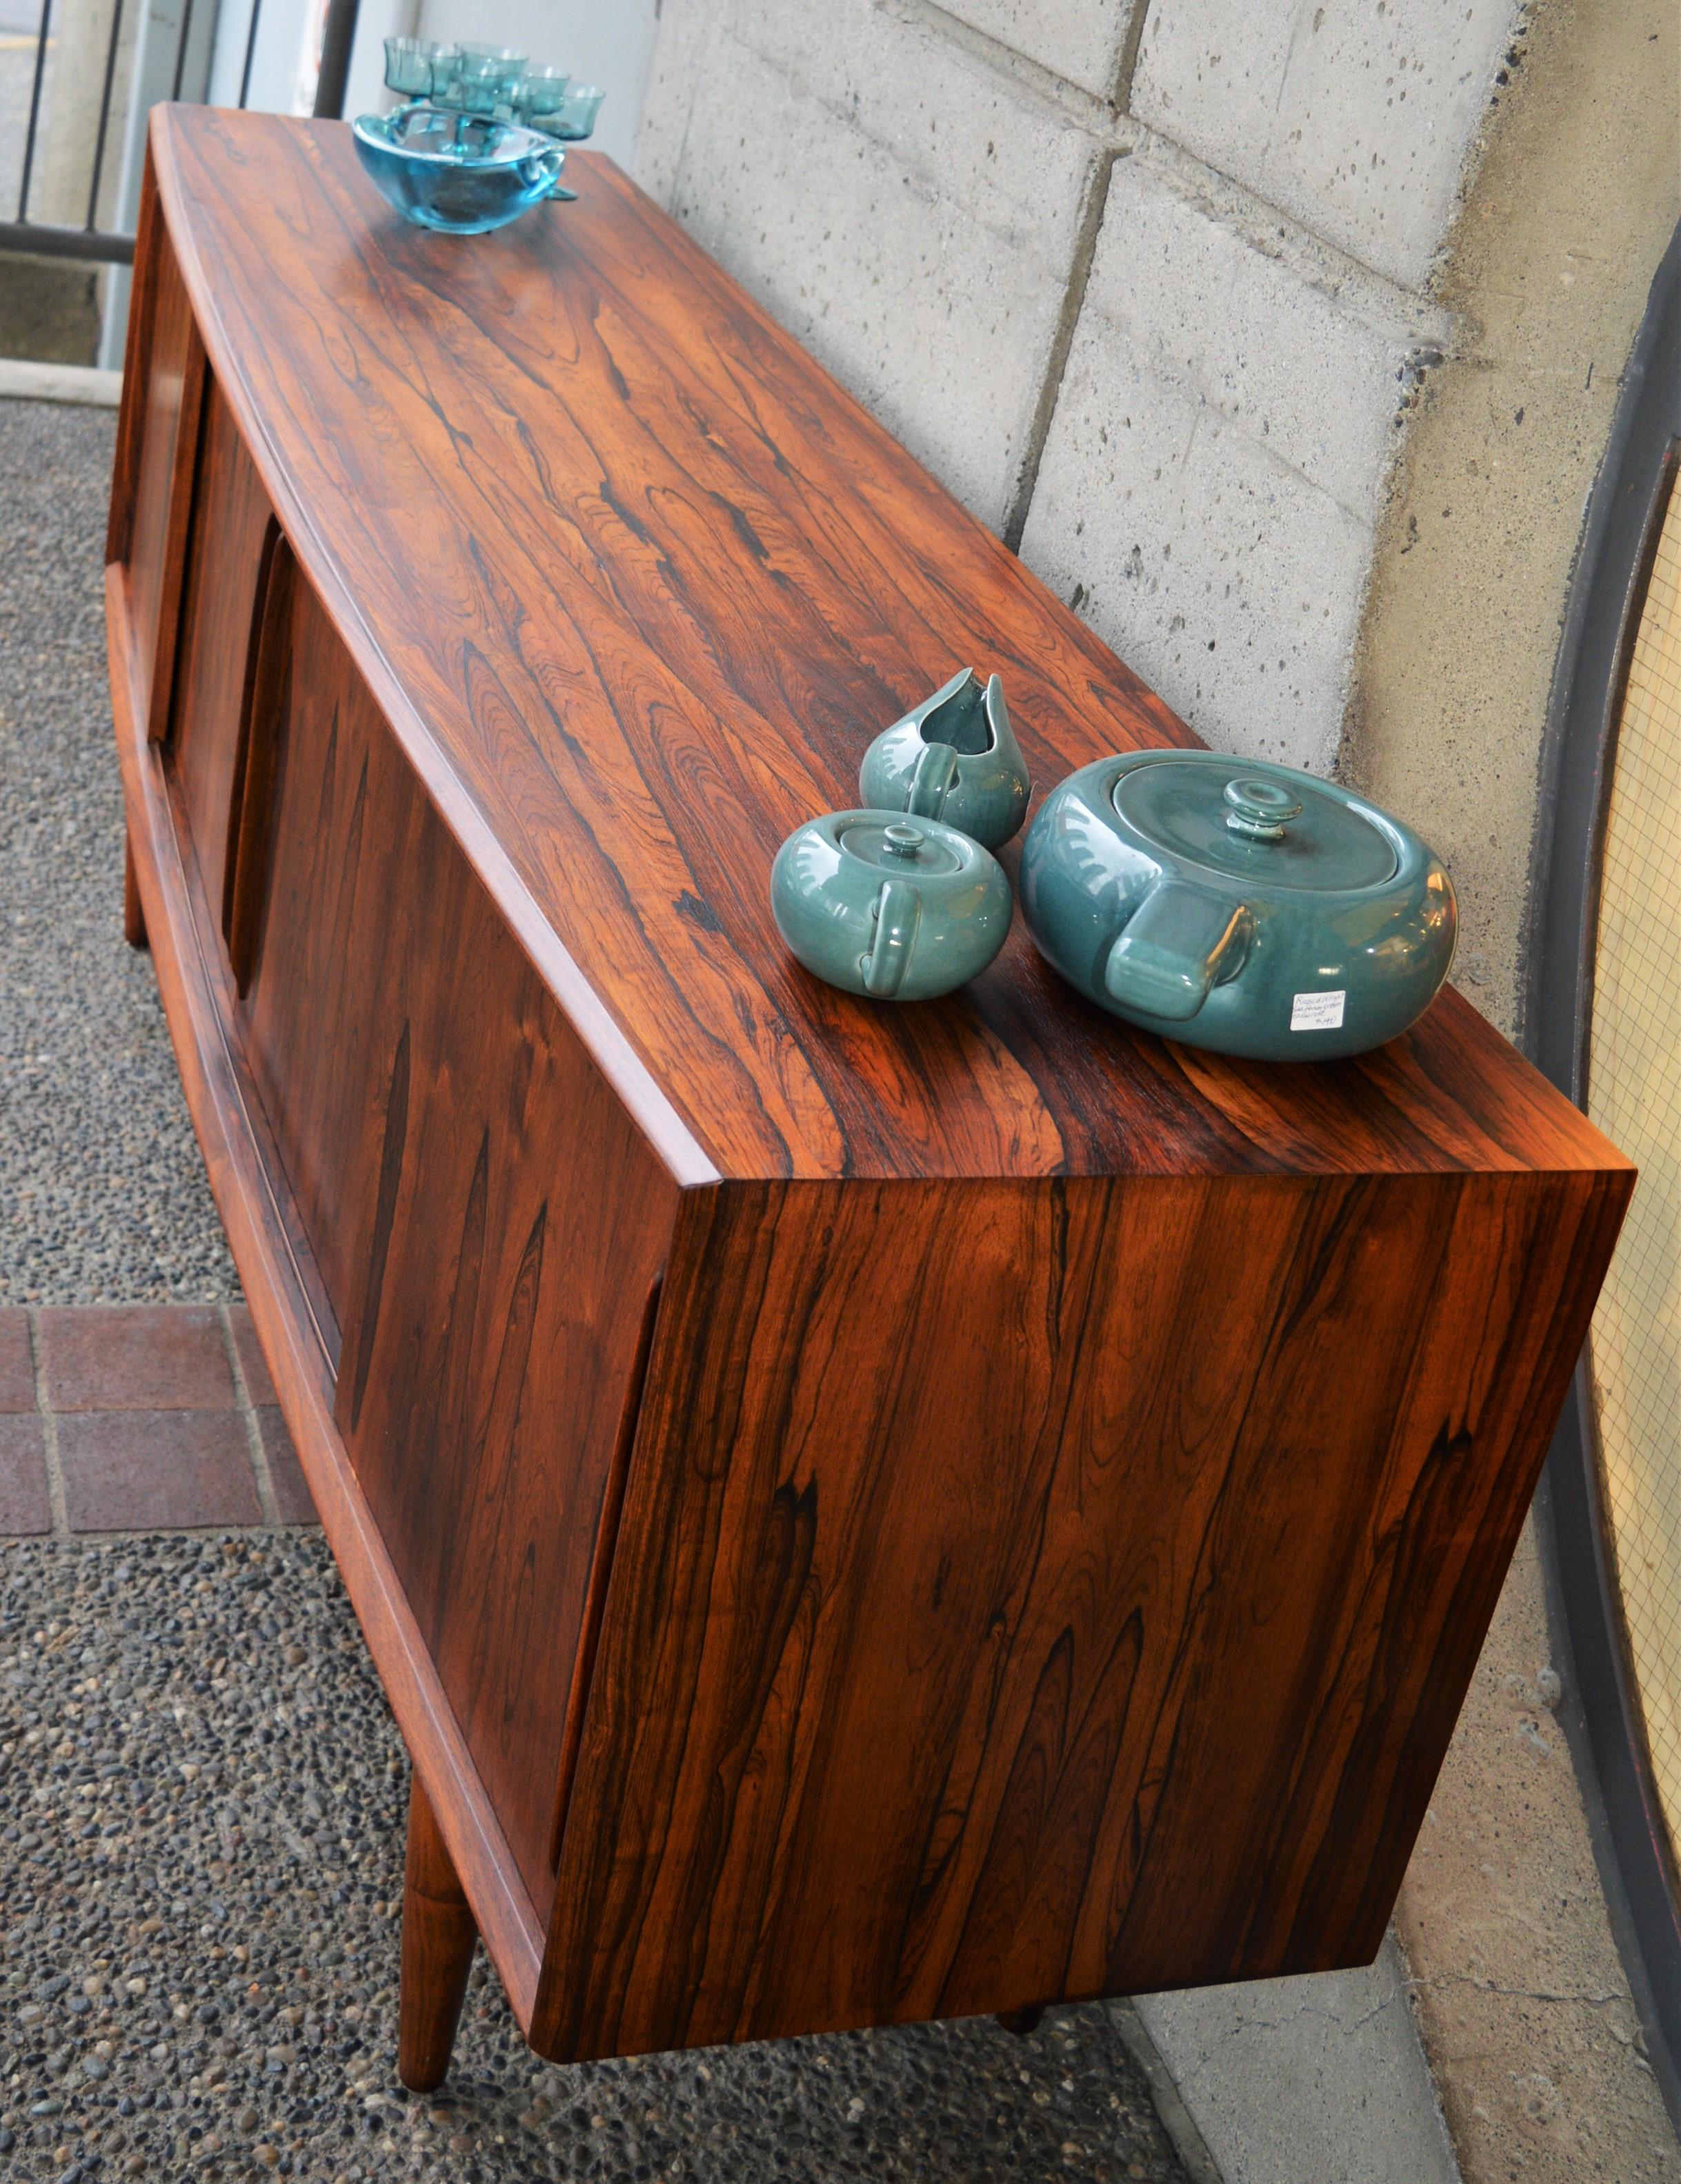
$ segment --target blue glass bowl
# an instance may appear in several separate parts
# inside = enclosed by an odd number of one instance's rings
[[[352,133],[360,162],[384,197],[404,218],[429,229],[458,234],[479,234],[500,227],[556,192],[564,153],[552,140],[522,126],[416,104],[385,115],[363,115],[355,120]]]

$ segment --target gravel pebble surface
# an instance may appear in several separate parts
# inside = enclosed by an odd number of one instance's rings
[[[0,398],[0,1304],[216,1301],[237,1295],[237,1285],[186,1109],[148,954],[130,950],[121,938],[123,810],[107,687],[102,586],[103,539],[116,420],[110,410]]]
[[[556,2069],[530,2055],[482,1958],[475,1969],[454,2069],[441,2096],[409,2096],[394,2076],[399,1914],[408,1772],[399,1741],[323,1541],[310,1534],[177,1535],[0,1546],[0,2174],[71,2184],[95,2179],[296,2177],[343,2184],[392,2177],[716,2184],[866,2178],[930,2184],[1184,2183],[1141,2081],[1102,2005],[1055,2010],[1025,2040],[984,2020]]]

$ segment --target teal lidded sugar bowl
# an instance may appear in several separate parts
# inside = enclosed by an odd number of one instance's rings
[[[860,769],[860,792],[865,805],[941,820],[994,850],[1016,833],[1025,815],[1030,791],[1030,778],[1012,731],[1000,680],[994,674],[983,687],[975,671],[966,669],[953,677],[924,703],[874,738]]]
[[[1276,1060],[1321,1059],[1360,1054],[1401,1034],[1424,1011],[1449,974],[1457,929],[1455,894],[1443,864],[1410,829],[1348,790],[1291,768],[1204,751],[1156,750],[1111,757],[1077,771],[1045,800],[1025,841],[1019,878],[1024,911],[1037,945],[1068,980],[1109,1011],[1173,1039],[1232,1055]]]
[[[832,985],[872,998],[910,1000],[946,994],[975,977],[996,957],[1009,930],[1013,908],[1009,885],[995,859],[973,839],[938,821],[910,818],[890,810],[861,809],[823,816],[800,827],[782,844],[772,866],[771,897],[776,923],[788,945],[804,967]]]

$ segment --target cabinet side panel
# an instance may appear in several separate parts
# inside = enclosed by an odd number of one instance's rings
[[[265,538],[273,517],[265,493],[220,389],[210,378],[204,393],[199,467],[183,599],[181,638],[173,694],[170,752],[207,899],[218,913],[223,903],[243,706],[254,648],[254,613]]]
[[[635,1367],[651,1289],[662,1265],[677,1197],[422,793],[306,582],[293,582],[290,660],[275,724],[260,927],[243,1023],[261,1096],[343,1336],[334,1413],[351,1462],[539,1915],[550,1902],[556,1786],[598,1526],[639,1378]]]
[[[536,2037],[544,2053],[583,2057],[967,2013],[1363,1961],[1376,1947],[1518,1529],[1617,1223],[1622,1178],[1424,1178],[784,1187],[731,1192],[674,1254],[561,1858]]]
[[[148,146],[144,162],[137,221],[136,248],[125,348],[125,360],[105,548],[106,563],[126,563],[130,551],[152,341],[152,326],[155,300],[156,233],[162,223],[154,168]]]
[[[191,481],[189,440],[196,435],[204,357],[167,226],[158,220],[151,228],[148,283],[150,292],[149,350],[137,429],[138,448],[127,556],[131,627],[133,647],[132,684],[142,720],[151,710],[161,649],[170,649],[166,624],[173,602],[178,599]]]

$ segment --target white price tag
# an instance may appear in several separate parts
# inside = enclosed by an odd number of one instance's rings
[[[1335,990],[1298,994],[1294,995],[1290,1027],[1293,1032],[1337,1029],[1343,1025],[1346,989]]]

